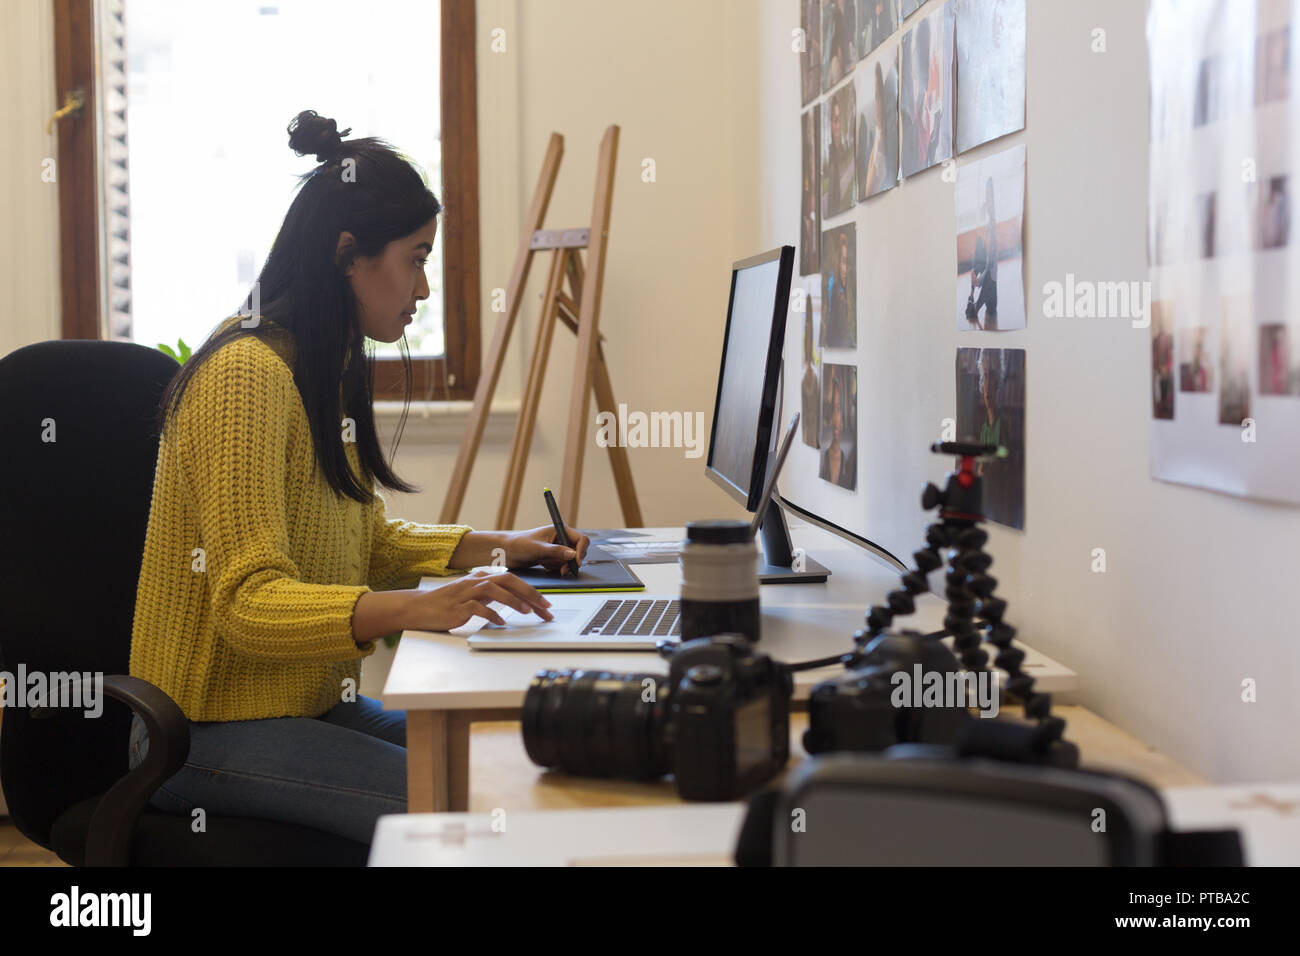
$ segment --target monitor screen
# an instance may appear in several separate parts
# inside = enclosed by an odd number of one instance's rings
[[[711,476],[752,511],[762,489],[777,398],[781,351],[785,335],[785,322],[793,260],[793,247],[784,247],[736,264],[733,269],[731,294],[707,468]]]
[[[786,513],[824,528],[858,546],[878,554],[901,569],[902,561],[876,539],[882,527],[881,512],[869,514],[866,469],[869,462],[884,504],[893,510],[910,507],[920,544],[927,519],[914,490],[893,480],[900,468],[897,456],[866,456],[864,416],[859,414],[876,384],[869,378],[859,379],[860,351],[830,346],[824,314],[835,309],[823,302],[821,277],[810,277],[790,294],[792,309],[786,326],[781,421],[787,420],[795,409],[801,412],[800,433],[790,452],[778,482],[779,500]],[[892,434],[886,436],[900,448],[904,439]],[[913,397],[891,397],[892,402],[913,402]]]

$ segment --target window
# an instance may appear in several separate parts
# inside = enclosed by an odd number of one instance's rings
[[[286,124],[303,108],[337,118],[350,137],[381,135],[413,159],[451,216],[440,217],[437,244],[428,266],[430,293],[407,332],[418,398],[470,397],[478,376],[477,160],[474,70],[474,5],[472,0],[374,0],[359,7],[353,0],[229,0],[219,6],[166,0],[100,0],[94,6],[96,43],[69,44],[57,27],[59,61],[90,69],[84,61],[95,55],[95,87],[86,112],[90,126],[60,131],[61,140],[92,151],[99,186],[94,210],[85,210],[91,196],[61,194],[64,215],[94,216],[100,267],[87,277],[85,256],[64,258],[64,284],[84,284],[100,305],[80,306],[73,324],[65,312],[65,335],[106,335],[152,346],[182,339],[195,348],[222,318],[237,310],[264,261],[300,176],[312,168],[314,157],[296,157],[287,146]],[[377,398],[401,395],[397,346],[376,343],[376,356],[386,357],[376,378]],[[56,13],[85,30],[90,0],[57,0]],[[453,130],[455,149],[443,152],[441,129]]]

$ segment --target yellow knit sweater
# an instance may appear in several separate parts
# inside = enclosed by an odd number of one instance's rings
[[[292,375],[293,345],[289,333],[276,329],[266,342],[247,335],[223,346],[197,370],[161,440],[134,615],[129,674],[152,682],[171,696],[192,721],[229,721],[290,716],[316,717],[342,701],[347,678],[359,684],[361,660],[375,651],[373,643],[360,649],[351,635],[351,616],[359,596],[369,590],[414,587],[421,576],[447,574],[447,563],[468,526],[419,524],[386,518],[384,500],[377,494],[365,504],[335,494],[316,465],[309,423]],[[362,475],[355,443],[345,445],[354,475]]]

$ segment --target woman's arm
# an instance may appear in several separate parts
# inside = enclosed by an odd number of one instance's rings
[[[492,564],[513,568],[526,567],[538,564],[557,570],[572,559],[582,562],[589,546],[588,536],[566,525],[565,530],[570,545],[566,547],[557,543],[554,526],[546,525],[528,531],[508,532],[475,532],[465,535],[451,560],[451,567],[470,568]]]
[[[482,533],[473,532],[468,525],[437,525],[420,523],[387,517],[385,499],[375,492],[372,510],[372,535],[367,580],[371,587],[380,590],[413,588],[422,576],[442,576],[457,568],[475,566],[457,563],[453,559],[465,538],[481,539]]]
[[[444,575],[452,571],[496,564],[513,568],[538,563],[560,564],[568,560],[555,543],[554,529],[550,526],[519,532],[475,531],[465,525],[433,525],[387,518],[383,497],[376,494],[373,523],[374,530],[368,579],[372,587],[383,590],[414,587],[421,576]],[[579,562],[584,556],[590,539],[573,528],[565,529]]]

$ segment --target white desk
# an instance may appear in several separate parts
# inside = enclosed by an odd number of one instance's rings
[[[743,802],[652,807],[557,810],[499,815],[455,813],[390,815],[380,818],[371,850],[370,866],[422,866],[729,865],[746,808]],[[1300,863],[1300,784],[1182,787],[1162,790],[1174,830],[1213,829],[1235,827],[1241,831],[1246,864],[1254,866],[1294,866]]]
[[[407,630],[402,636],[381,697],[384,708],[407,710],[408,808],[412,812],[468,810],[470,724],[483,721],[517,720],[526,691],[536,671],[548,667],[667,673],[667,663],[653,652],[535,652],[470,651],[463,636]],[[866,608],[900,585],[897,571],[880,559],[816,528],[808,525],[792,528],[792,540],[833,572],[826,583],[765,585],[761,589],[761,650],[778,660],[795,661],[825,657],[851,650],[853,632],[863,627]],[[1078,685],[1075,673],[1020,643],[1027,653],[1024,669],[1036,678],[1036,688],[1053,694],[1072,690]],[[633,565],[649,593],[680,593],[680,566],[675,563]],[[929,632],[941,629],[945,603],[933,594],[917,600],[917,614],[898,619],[898,625]],[[805,707],[812,686],[841,670],[834,666],[796,674],[794,700]],[[436,587],[456,578],[425,578],[420,587]],[[683,529],[640,529],[654,534],[679,535]],[[607,595],[587,595],[594,605]],[[1014,604],[1008,618],[1015,623]]]

